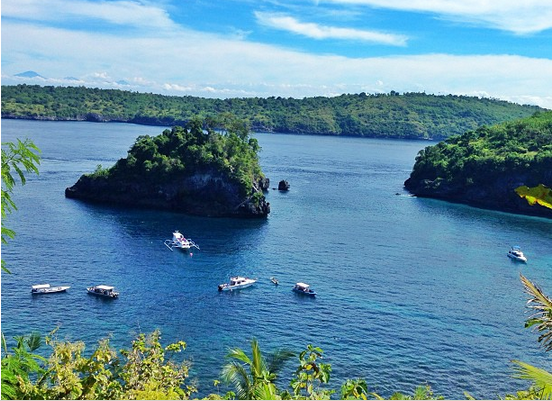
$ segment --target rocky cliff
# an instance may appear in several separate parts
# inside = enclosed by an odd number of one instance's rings
[[[186,127],[175,127],[156,137],[143,136],[138,138],[128,154],[127,158],[121,159],[111,168],[103,169],[100,165],[94,173],[84,175],[72,186],[65,190],[65,197],[108,204],[154,208],[205,216],[266,217],[270,212],[270,206],[263,194],[269,187],[269,181],[261,172],[257,157],[259,147],[255,139],[249,138],[244,125],[235,120],[224,121],[233,128],[222,133],[215,131],[213,125],[221,122],[195,120]]]
[[[532,117],[490,127],[483,127],[446,140],[436,145],[425,148],[418,155],[409,179],[404,184],[406,189],[417,196],[436,198],[448,201],[462,203],[478,207],[516,213],[552,218],[552,210],[544,202],[531,204],[515,191],[520,187],[525,186],[533,188],[539,185],[552,188],[552,112],[537,113]]]

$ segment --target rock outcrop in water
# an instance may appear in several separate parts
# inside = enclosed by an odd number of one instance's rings
[[[406,189],[417,196],[435,198],[494,210],[552,218],[552,209],[537,203],[531,204],[515,191],[521,186],[534,187],[541,185],[552,188],[552,112],[536,113],[533,117],[490,127],[484,127],[444,141],[434,146],[425,148],[418,154],[411,176],[404,183]]]
[[[100,165],[94,173],[81,176],[77,183],[65,190],[65,197],[108,204],[154,208],[205,216],[266,217],[270,212],[270,205],[262,194],[269,188],[269,180],[262,174],[258,162],[257,154],[259,147],[256,139],[249,138],[245,125],[235,119],[230,122],[231,129],[222,134],[215,131],[211,123],[195,119],[185,127],[175,127],[156,137],[142,136],[138,138],[125,159],[121,159],[112,167],[104,170]]]

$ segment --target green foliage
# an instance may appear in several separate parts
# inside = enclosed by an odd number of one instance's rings
[[[157,183],[170,182],[176,177],[188,176],[198,172],[214,170],[224,174],[239,185],[242,196],[250,196],[253,192],[253,183],[263,176],[258,161],[259,146],[257,140],[248,136],[248,128],[245,123],[228,114],[224,114],[218,118],[204,118],[194,117],[184,127],[176,126],[155,137],[147,135],[138,137],[125,158],[119,160],[111,169],[105,169],[100,165],[90,177],[96,179],[110,179],[126,182],[138,177],[142,181],[149,181]]]
[[[131,350],[121,350],[120,356],[110,347],[108,340],[102,340],[90,357],[85,356],[85,345],[81,342],[60,342],[48,336],[46,342],[52,349],[51,355],[46,359],[32,353],[38,343],[31,337],[18,338],[13,353],[4,355],[2,359],[2,399],[9,399],[161,399],[188,399],[192,393],[196,391],[194,387],[183,384],[188,376],[188,363],[176,363],[168,357],[185,349],[185,343],[181,341],[163,348],[160,343],[160,334],[157,330],[148,336],[141,334],[133,341]]]
[[[275,382],[278,373],[283,366],[284,362],[294,354],[285,350],[280,350],[275,352],[270,355],[268,360],[263,357],[257,339],[251,340],[251,358],[240,348],[231,349],[227,356],[231,361],[223,367],[222,376],[224,381],[234,386],[238,399],[253,400],[253,399],[266,400],[280,399],[279,391],[276,387]]]
[[[540,183],[538,186],[530,188],[526,186],[521,186],[515,189],[515,191],[520,197],[525,198],[530,205],[537,203],[542,206],[552,209],[552,189],[547,187]]]
[[[4,225],[5,221],[8,215],[18,209],[10,196],[17,182],[17,176],[23,186],[26,182],[25,173],[39,173],[38,166],[40,163],[39,148],[29,139],[22,141],[18,139],[16,143],[10,142],[2,143],[1,156],[1,178],[2,182],[1,195],[1,242],[6,245],[8,238],[14,238],[15,232]],[[9,272],[4,264],[4,260],[2,260],[2,271]]]
[[[445,183],[450,187],[459,188],[464,190],[470,187],[487,187],[503,177],[514,177],[518,180],[545,184],[549,183],[552,163],[552,112],[542,112],[525,119],[488,127],[482,127],[448,139],[434,146],[427,147],[419,152],[410,178],[412,182],[418,182],[423,179],[434,181],[435,185]]]
[[[300,364],[295,373],[291,383],[294,395],[294,399],[329,399],[334,390],[323,389],[323,385],[327,384],[330,379],[331,365],[319,361],[323,356],[323,352],[321,348],[313,346],[309,344],[306,349],[299,354],[299,360]]]
[[[163,126],[183,125],[197,115],[208,118],[225,113],[231,113],[250,126],[256,131],[270,131],[313,134],[395,138],[441,139],[479,127],[528,116],[541,109],[535,106],[522,106],[498,100],[454,95],[442,96],[428,95],[424,93],[356,94],[346,94],[334,97],[316,97],[299,99],[275,97],[257,98],[210,99],[187,96],[180,97],[81,87],[45,87],[25,85],[2,86],[2,117],[27,118],[43,118],[64,120],[117,121]]]

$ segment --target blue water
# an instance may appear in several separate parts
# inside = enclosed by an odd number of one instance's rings
[[[291,189],[287,194],[271,190],[267,196],[273,210],[267,220],[209,219],[165,212],[98,206],[64,198],[64,189],[101,164],[108,167],[125,154],[139,134],[158,135],[164,128],[118,124],[2,120],[2,142],[30,136],[43,151],[39,176],[30,176],[26,186],[17,188],[14,198],[19,209],[5,223],[18,234],[1,252],[13,275],[2,274],[2,330],[8,338],[35,330],[45,333],[59,326],[58,338],[85,341],[90,350],[99,339],[109,336],[115,348],[129,347],[134,334],[161,328],[165,343],[184,339],[189,346],[184,355],[193,362],[191,374],[204,396],[213,390],[212,381],[218,377],[229,347],[248,348],[250,339],[256,336],[265,352],[284,346],[300,352],[309,342],[322,347],[333,368],[331,386],[337,389],[346,378],[365,377],[371,390],[388,397],[394,391],[411,392],[418,384],[429,383],[435,392],[449,398],[462,398],[464,390],[479,398],[494,398],[528,386],[512,379],[511,359],[519,359],[552,370],[546,354],[537,346],[537,334],[523,327],[528,314],[519,277],[520,271],[552,296],[552,221],[483,210],[433,200],[410,197],[402,189],[418,151],[429,143],[370,139],[262,134],[256,135],[262,147],[261,165],[274,187],[281,178],[290,181]],[[202,247],[191,256],[170,251],[162,244],[178,228]],[[234,293],[217,293],[217,285],[237,274],[258,277],[260,281],[252,288]],[[104,283],[114,285],[122,292],[119,299],[111,302],[86,294],[85,286]],[[29,295],[31,284],[44,283],[72,285],[68,293],[42,297]],[[510,245],[521,244],[530,262],[526,265],[515,264],[505,256]],[[319,294],[315,300],[290,292],[296,281],[308,282]],[[281,281],[277,288],[268,280],[273,275]],[[288,366],[288,378],[296,362]]]

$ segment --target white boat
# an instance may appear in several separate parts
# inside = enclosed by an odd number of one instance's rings
[[[296,283],[292,290],[293,291],[302,294],[312,296],[316,296],[316,292],[315,291],[311,289],[309,285],[304,283],[300,282]]]
[[[241,289],[249,287],[255,283],[258,280],[240,276],[234,276],[236,277],[231,277],[229,282],[219,285],[218,288],[219,291],[229,291]]]
[[[31,291],[32,294],[49,294],[54,293],[63,292],[70,288],[70,286],[57,286],[53,287],[48,284],[41,284],[37,285],[33,285]]]
[[[119,292],[114,291],[114,287],[105,285],[95,285],[97,286],[87,287],[88,294],[89,293],[90,294],[107,297],[112,298],[116,298],[119,296]]]
[[[193,247],[200,249],[198,245],[196,244],[190,239],[185,238],[177,229],[173,233],[172,239],[168,239],[163,242],[172,252],[174,247],[175,248],[183,250],[188,250]]]
[[[520,246],[512,246],[510,250],[508,251],[507,256],[512,259],[518,261],[526,263],[527,259],[523,253]]]

